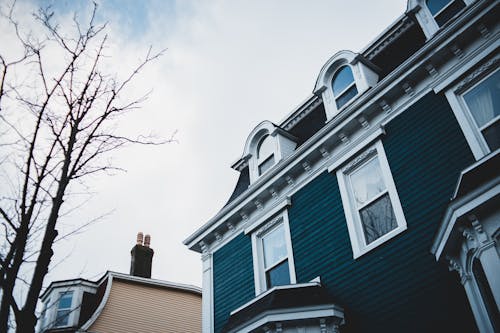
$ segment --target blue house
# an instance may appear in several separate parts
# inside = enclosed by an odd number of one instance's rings
[[[203,332],[482,332],[500,332],[500,150],[500,77],[499,62],[500,8],[498,0],[409,0],[406,12],[359,53],[342,51],[332,56],[320,71],[312,94],[280,123],[264,121],[249,134],[242,156],[231,166],[241,174],[229,201],[217,214],[183,242],[192,250],[201,253],[203,264]]]

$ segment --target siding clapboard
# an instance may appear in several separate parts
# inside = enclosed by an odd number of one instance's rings
[[[252,299],[255,295],[253,268],[252,248],[250,237],[242,233],[214,253],[213,258],[214,300],[214,310],[215,332],[220,332],[229,317],[230,312],[240,306]]]
[[[346,309],[346,324],[342,332],[473,332],[477,331],[464,291],[455,273],[450,273],[444,265],[436,262],[430,251],[432,241],[461,170],[474,161],[451,110],[443,96],[436,96],[431,92],[386,126],[387,135],[383,139],[384,146],[408,225],[406,231],[354,261],[335,172],[322,174],[293,196],[289,215],[295,264],[298,282],[306,282],[318,276],[337,302]]]
[[[174,289],[154,287],[114,279],[107,303],[98,318],[91,326],[88,331],[98,333],[121,333],[125,332],[134,333],[182,333],[201,332],[201,295]]]

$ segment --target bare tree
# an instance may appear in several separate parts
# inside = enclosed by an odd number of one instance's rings
[[[87,23],[82,23],[75,16],[73,26],[75,33],[71,35],[54,23],[53,13],[50,8],[39,10],[33,17],[43,34],[26,34],[13,17],[11,8],[3,14],[1,19],[8,20],[16,33],[16,39],[23,51],[17,58],[11,59],[5,54],[5,45],[0,45],[0,132],[2,152],[0,156],[0,170],[3,182],[10,181],[6,186],[2,185],[0,203],[1,236],[5,240],[0,247],[0,332],[7,332],[10,321],[15,321],[16,332],[34,332],[37,323],[36,306],[53,254],[53,245],[58,236],[58,223],[71,186],[79,185],[87,176],[115,168],[102,157],[128,143],[151,144],[161,144],[172,140],[156,141],[150,137],[133,139],[116,133],[116,120],[125,113],[138,108],[146,96],[130,101],[124,96],[125,90],[143,67],[160,56],[164,52],[154,53],[149,50],[144,59],[125,79],[119,80],[105,72],[104,63],[107,39],[104,25],[97,24],[95,19],[96,7],[95,3]],[[48,48],[58,53],[56,70],[48,68]],[[24,283],[25,292],[21,297],[17,297],[15,290]],[[19,80],[20,72],[28,73],[29,80]],[[26,276],[20,274],[26,265],[31,265]]]

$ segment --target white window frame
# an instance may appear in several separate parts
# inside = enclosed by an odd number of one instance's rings
[[[445,9],[451,5],[452,0],[444,7],[437,14],[433,15],[427,5],[427,0],[410,0],[409,2],[408,11],[414,11],[417,19],[428,41],[430,39],[441,29],[435,19],[435,16],[439,15]],[[469,6],[474,0],[461,0],[465,3],[465,7]]]
[[[287,252],[287,256],[290,278],[290,284],[296,284],[295,266],[293,256],[293,250],[291,240],[289,223],[287,211],[285,209],[254,232],[251,234],[254,272],[255,290],[255,294],[258,295],[268,290],[266,279],[266,272],[264,262],[264,256],[262,242],[262,238],[271,231],[278,227],[279,225],[283,225],[284,229]]]
[[[355,259],[383,244],[394,237],[407,229],[407,225],[399,198],[393,179],[382,142],[378,141],[372,146],[365,150],[345,165],[336,171],[344,210],[350,239],[353,252],[353,258]],[[364,233],[358,209],[354,201],[349,183],[349,176],[367,161],[371,160],[375,155],[378,160],[380,165],[382,175],[391,203],[396,221],[397,227],[369,244],[366,244]]]
[[[358,54],[345,50],[337,53],[331,58],[326,63],[321,70],[319,75],[313,93],[322,97],[325,108],[327,122],[334,118],[339,112],[352,106],[358,98],[366,91],[377,84],[378,80],[378,75],[373,68],[375,67],[365,59],[362,59]],[[334,77],[343,66],[350,66],[357,91],[357,94],[342,106],[338,109],[336,101],[342,94],[335,98],[332,85]],[[350,85],[344,92],[353,85]]]
[[[336,70],[333,74],[330,84],[332,92],[333,100],[337,109],[338,113],[339,112],[348,106],[358,97],[360,93],[358,88],[354,74],[353,66],[349,65],[350,64],[345,64],[336,69]],[[344,67],[348,67],[350,69],[352,76],[352,81],[348,86],[338,93],[338,96],[335,96],[335,92],[333,88],[333,84],[335,79],[337,75]],[[337,102],[340,97],[345,94],[348,90],[352,88],[354,86],[356,89],[357,93],[341,106],[339,107]]]
[[[255,155],[256,157],[256,163],[257,173],[259,177],[261,176],[271,169],[277,162],[276,158],[277,154],[278,143],[275,136],[273,136],[270,134],[266,134],[261,138],[256,147]],[[264,140],[271,140],[272,147],[272,151],[265,155],[261,156],[261,151],[262,145]],[[263,171],[260,170],[262,165],[264,165],[270,157],[273,159],[273,163],[268,168]]]
[[[491,152],[489,147],[468,106],[464,99],[464,95],[479,85],[494,74],[500,70],[492,68],[484,74],[485,67],[482,66],[473,71],[472,74],[464,78],[445,92],[445,95],[457,119],[467,141],[476,160],[480,159]]]

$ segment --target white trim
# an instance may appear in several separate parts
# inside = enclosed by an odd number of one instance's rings
[[[482,43],[480,47],[474,49],[460,61],[456,63],[453,67],[440,77],[434,84],[433,90],[437,94],[453,85],[457,80],[474,67],[478,66],[478,64],[486,59],[496,51],[500,45],[499,34],[498,32],[491,35],[487,43]],[[498,54],[492,56],[491,59],[497,59],[500,57]]]
[[[261,314],[248,324],[248,322],[228,331],[228,333],[248,333],[270,322],[280,322],[296,320],[304,320],[316,318],[322,318],[335,317],[339,318],[339,321],[343,321],[344,317],[343,311],[337,306],[333,304],[328,304],[326,305],[316,306],[273,310],[267,311]]]
[[[270,219],[281,211],[285,208],[291,205],[291,197],[287,196],[284,200],[278,201],[278,203],[270,208],[265,210],[260,216],[257,216],[253,219],[249,220],[248,225],[244,230],[244,234],[248,234],[252,232],[257,228],[261,226],[261,224]]]
[[[207,253],[202,256],[202,266],[203,270],[202,275],[203,290],[202,299],[202,332],[209,333],[213,333],[214,329],[214,307],[213,278],[213,255]]]
[[[500,194],[500,176],[495,179],[493,184],[486,185],[470,193],[470,194],[451,204],[446,211],[444,219],[432,245],[431,252],[435,254],[436,260],[439,260],[455,225],[457,219],[471,211],[485,202]]]
[[[285,243],[287,250],[287,257],[290,280],[290,284],[296,284],[296,279],[295,268],[293,256],[293,250],[287,210],[284,208],[280,214],[269,221],[273,225],[268,229],[266,225],[261,226],[260,230],[253,229],[254,231],[251,236],[253,265],[254,271],[255,295],[259,295],[267,290],[266,279],[266,270],[264,264],[264,257],[262,245],[262,239],[269,231],[274,229],[279,225],[283,225],[285,237]]]
[[[322,68],[319,74],[315,85],[314,92],[317,96],[321,95],[326,113],[327,123],[343,110],[348,108],[366,91],[377,84],[378,80],[378,74],[358,59],[362,56],[351,51],[343,50],[331,57]],[[353,78],[353,82],[336,96],[333,91],[333,80],[336,74],[345,66],[349,66]],[[337,100],[351,87],[353,83],[355,85],[357,92],[350,100],[340,107],[337,106]]]
[[[330,159],[330,163],[327,169],[329,173],[337,169],[341,165],[352,158],[355,155],[359,154],[359,152],[381,136],[385,134],[385,129],[382,125],[368,136],[356,145],[353,148],[352,146],[346,147],[346,149]]]
[[[286,191],[282,191],[282,195],[275,199],[275,202],[280,203],[287,199],[292,197],[296,193],[312,181],[320,174],[327,170],[330,171],[334,168],[338,167],[339,163],[344,163],[347,159],[351,157],[358,151],[372,143],[376,139],[385,134],[384,126],[373,126],[366,131],[362,132],[346,145],[336,147],[337,151],[330,153],[330,157],[324,159],[314,166],[310,173],[297,179],[293,186],[290,186]],[[223,246],[238,236],[242,232],[249,222],[245,222],[238,225],[233,232],[227,233],[221,241],[212,243],[209,247],[209,251],[214,253]],[[394,116],[401,112],[404,112],[405,109],[397,109],[393,115]],[[263,211],[274,208],[271,204],[271,208],[264,207]],[[247,219],[250,221],[255,217],[251,216]],[[253,196],[251,200],[255,199]]]
[[[320,149],[322,145],[343,130],[343,127],[368,109],[372,109],[374,104],[384,98],[387,91],[398,89],[400,83],[405,81],[410,74],[422,69],[425,64],[429,62],[431,57],[449,46],[450,42],[464,31],[468,29],[496,5],[479,1],[479,3],[469,7],[462,16],[444,29],[396,69],[389,74],[374,87],[360,96],[346,110],[334,117],[331,121],[297,149],[293,154],[274,167],[271,171],[257,180],[255,184],[251,184],[248,190],[222,209],[182,242],[192,250],[200,252],[199,243],[212,233],[222,224],[233,218],[253,200],[275,182],[285,177],[287,173],[314,151]],[[433,79],[428,77],[415,86],[415,93],[413,97],[403,96],[391,102],[394,111],[384,115],[381,123],[386,123],[405,111],[414,103],[418,102],[419,97],[431,90],[430,85]],[[464,55],[472,52],[469,48],[464,48]],[[482,42],[488,44],[487,40]],[[373,125],[379,123],[374,121]],[[293,187],[297,186],[297,182]]]
[[[445,94],[463,132],[466,140],[470,147],[476,160],[480,159],[491,152],[491,151],[481,131],[478,127],[468,106],[463,97],[468,92],[476,87],[486,80],[500,71],[498,68],[488,71],[486,68],[487,74],[471,81],[468,85],[467,89],[458,91],[457,86],[461,85],[460,82],[449,88],[445,93]],[[492,59],[498,59],[498,55]]]
[[[393,179],[384,149],[381,141],[377,141],[372,147],[376,149],[375,155],[378,160],[381,169],[382,175],[386,188],[386,192],[389,196],[397,224],[396,228],[380,237],[369,244],[365,244],[364,233],[359,216],[358,209],[353,202],[352,194],[346,178],[351,174],[351,170],[346,173],[343,169],[338,169],[336,173],[339,184],[339,188],[346,219],[349,235],[353,252],[353,258],[355,259],[381,245],[407,229],[407,225],[397,191]],[[370,155],[365,158],[369,159],[376,158]]]

